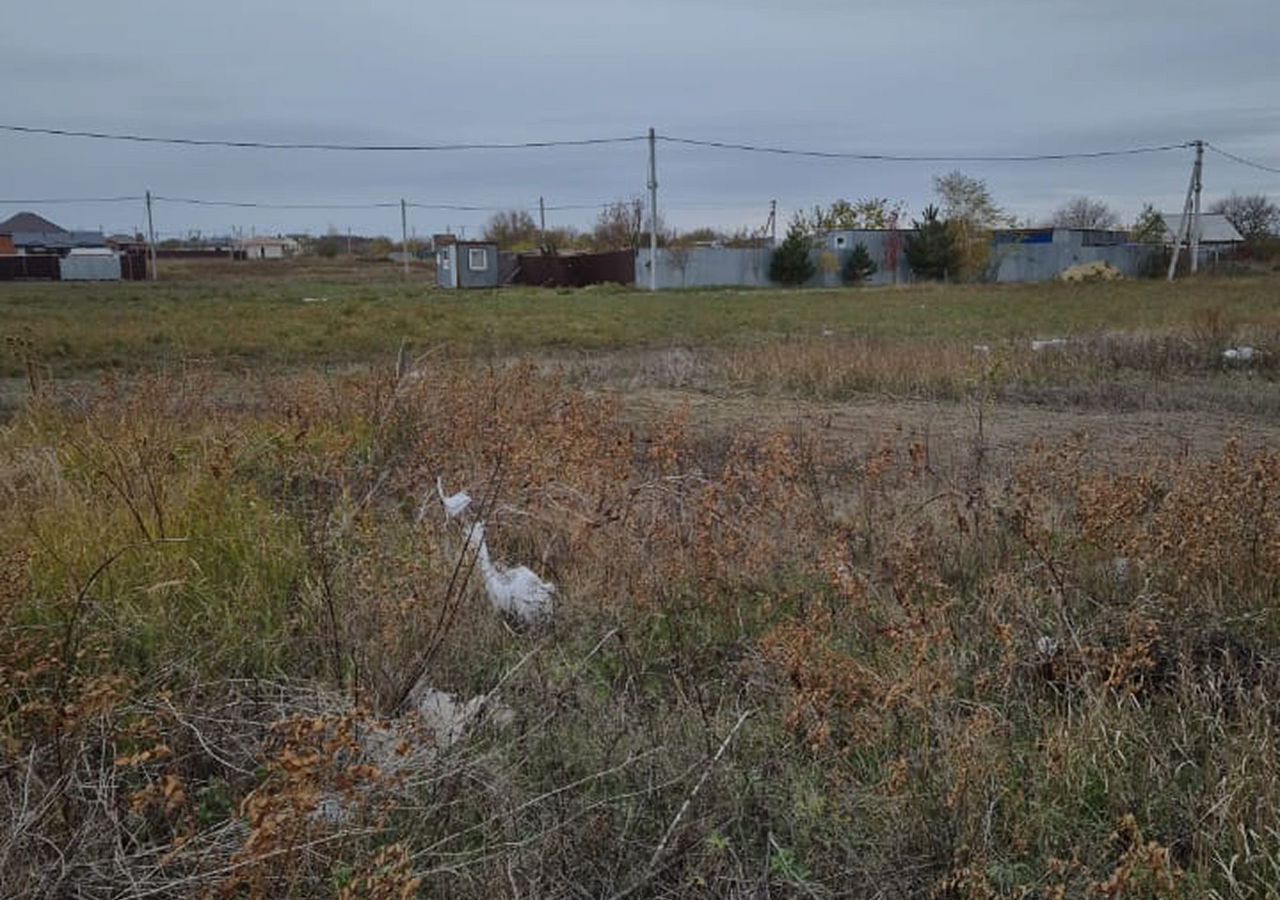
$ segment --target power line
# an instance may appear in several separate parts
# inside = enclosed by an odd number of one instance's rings
[[[245,149],[334,151],[345,152],[427,152],[534,149],[561,147],[577,147],[636,142],[646,140],[644,135],[579,139],[487,143],[479,142],[440,144],[353,144],[184,138],[39,127],[9,124],[0,124],[0,131],[23,134],[69,137],[137,143]]]
[[[1093,151],[1014,155],[925,155],[809,150],[696,139],[659,135],[658,140],[673,144],[715,149],[815,158],[872,161],[966,163],[995,162],[1029,162],[1103,158],[1158,153],[1184,149],[1194,146],[1192,142]]]
[[[211,200],[198,198],[172,197],[160,195],[153,195],[153,201],[200,206],[242,208],[254,208],[280,210],[356,210],[377,209],[399,207],[399,202],[380,202],[360,204],[328,204],[324,203],[302,204],[283,204],[237,201]]]
[[[513,142],[470,142],[431,144],[349,144],[322,142],[293,142],[190,138],[43,127],[0,123],[0,131],[13,133],[167,145],[274,150],[305,150],[351,152],[431,152],[532,149],[593,146],[647,141],[647,135],[630,135],[594,138]],[[1030,154],[937,155],[927,154],[897,154],[844,151],[811,150],[700,139],[658,134],[655,139],[667,143],[715,149],[817,158],[909,162],[1029,162],[1103,158],[1165,152],[1192,147],[1192,142],[1089,151]],[[1270,167],[1233,157],[1246,164],[1273,171]]]
[[[53,198],[31,199],[0,199],[0,205],[43,205],[85,203],[105,203],[136,202],[144,200],[143,194],[135,196],[100,197],[82,198]]]
[[[444,203],[438,204],[411,202],[407,202],[406,206],[410,208],[431,210],[469,212],[490,212],[505,211],[511,209],[530,211],[537,208],[536,206],[490,206],[466,204],[454,204]]]
[[[1210,143],[1206,142],[1205,146],[1219,154],[1238,163],[1266,172],[1276,174],[1280,174],[1280,167],[1274,167],[1254,161],[1226,151]]]
[[[399,201],[356,203],[283,203],[225,200],[152,194],[154,202],[206,207],[289,211],[370,210],[399,208]],[[143,202],[146,195],[123,195],[112,197],[0,199],[0,205],[104,204]],[[487,205],[463,203],[430,203],[407,201],[405,205],[409,208],[442,211],[473,212],[501,212],[511,210],[533,211],[539,208],[535,205]],[[546,211],[588,211],[606,209],[620,200],[588,203],[546,204]],[[668,206],[674,210],[734,210],[753,207],[751,203],[741,204],[697,204]]]

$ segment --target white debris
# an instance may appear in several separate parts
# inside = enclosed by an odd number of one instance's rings
[[[821,332],[822,336],[826,337],[830,337],[834,335],[834,331],[825,327]]]
[[[1116,579],[1122,581],[1126,580],[1129,576],[1131,571],[1131,565],[1130,560],[1126,557],[1118,556],[1113,559],[1112,564],[1113,573]]]
[[[472,527],[468,538],[470,545],[477,552],[477,559],[491,603],[498,612],[507,614],[526,624],[534,624],[550,619],[557,586],[538,577],[532,570],[523,566],[508,568],[492,563],[486,543],[484,522],[476,521]]]
[[[1095,261],[1071,266],[1063,270],[1059,275],[1060,279],[1067,282],[1090,282],[1122,280],[1125,276],[1119,269],[1104,261]]]
[[[1050,338],[1052,339],[1032,340],[1030,345],[1033,352],[1039,352],[1052,349],[1060,349],[1066,347],[1068,343],[1067,339],[1063,338]]]
[[[989,345],[985,344],[976,344],[971,348],[974,352],[986,355],[991,353],[991,349]]]
[[[331,826],[335,826],[343,824],[349,820],[351,816],[350,804],[340,795],[329,790],[321,793],[311,814],[312,818]]]
[[[1042,635],[1036,639],[1035,646],[1037,653],[1043,657],[1051,659],[1057,655],[1060,649],[1059,641],[1055,638],[1046,635]]]
[[[306,303],[321,303],[328,302],[328,297],[305,297],[301,299],[301,302]]]
[[[446,749],[460,741],[469,725],[476,719],[486,701],[486,695],[480,695],[463,702],[452,694],[431,688],[424,688],[411,697],[412,706],[419,714],[426,729],[432,734],[436,747]]]
[[[446,496],[444,490],[442,479],[438,476],[436,482],[437,493],[445,511],[446,521],[457,517],[467,510],[472,503],[472,498],[466,492],[459,492]]]
[[[1242,345],[1227,348],[1223,351],[1222,356],[1224,360],[1231,362],[1251,362],[1261,353],[1254,346]]]
[[[514,711],[492,694],[482,694],[465,701],[451,694],[418,683],[409,694],[407,715],[385,720],[362,722],[358,732],[358,755],[350,762],[372,766],[383,776],[390,778],[428,770],[437,764],[440,753],[456,745],[483,722],[499,728],[508,727],[515,719]],[[356,784],[353,795],[331,790],[322,791],[310,816],[333,826],[343,824],[351,818],[365,795],[376,788],[385,788],[391,783],[384,781],[378,785]]]

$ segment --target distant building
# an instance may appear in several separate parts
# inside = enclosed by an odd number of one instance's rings
[[[451,235],[437,235],[432,239],[436,252],[437,274],[437,284],[441,287],[453,289],[462,288],[485,288],[496,287],[501,284],[500,260],[497,243],[482,241],[462,241]]]
[[[1218,213],[1203,213],[1198,217],[1199,225],[1200,245],[1220,250],[1230,249],[1244,241],[1243,237],[1225,215]],[[1183,235],[1184,221],[1181,213],[1172,214],[1164,213],[1161,217],[1165,227],[1164,242],[1171,245],[1177,236]]]
[[[66,234],[65,229],[34,213],[25,211],[16,214],[0,223],[0,231],[11,234],[19,232],[36,233],[51,233]]]
[[[240,240],[237,244],[236,249],[244,254],[243,258],[251,260],[268,259],[281,259],[292,256],[299,252],[300,248],[299,242],[291,238],[283,237],[253,237]]]
[[[69,231],[34,213],[23,211],[0,223],[0,233],[9,235],[13,254],[53,254],[64,256],[73,249],[106,248],[106,239],[100,231]]]
[[[100,231],[70,231],[34,213],[21,212],[0,223],[0,280],[28,279],[78,281],[114,281],[122,278],[140,280],[147,276],[145,243],[132,238],[129,246],[109,242]]]
[[[909,229],[844,229],[824,232],[816,236],[814,241],[817,255],[814,261],[819,268],[813,283],[829,286],[840,285],[843,265],[856,246],[863,245],[876,265],[876,270],[864,283],[871,285],[884,285],[910,282],[912,277],[905,255],[905,242]],[[834,272],[830,270],[830,258],[837,260],[839,267]],[[822,269],[826,257],[827,270]],[[767,264],[764,270],[767,276]]]
[[[1128,231],[1120,229],[1089,229],[1046,226],[1037,228],[1015,228],[998,230],[993,233],[989,266],[989,278],[1000,283],[1041,282],[1057,279],[1066,270],[1078,265],[1103,262],[1128,277],[1139,277],[1149,270],[1156,248],[1146,244],[1134,243]]]

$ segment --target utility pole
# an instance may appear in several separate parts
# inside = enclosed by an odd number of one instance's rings
[[[777,210],[777,202],[775,198],[770,204],[769,224],[771,243],[772,246],[776,247],[777,229],[777,220],[776,216]]]
[[[1196,141],[1197,154],[1183,208],[1182,217],[1176,234],[1167,277],[1169,283],[1174,280],[1182,243],[1185,239],[1189,247],[1192,239],[1192,220],[1198,197],[1203,142]],[[1191,265],[1195,265],[1193,252]]]
[[[1190,270],[1193,275],[1198,271],[1198,261],[1201,233],[1201,198],[1204,146],[1204,140],[1195,140],[1196,156],[1193,171],[1193,198],[1192,228],[1190,242]]]
[[[545,254],[547,250],[546,236],[545,207],[544,198],[540,195],[539,200],[539,240],[540,250]]]
[[[156,281],[158,277],[156,266],[156,246],[152,206],[152,198],[151,191],[147,189],[145,197],[146,203],[148,226],[148,234],[149,238],[148,242],[151,268],[151,280]]]
[[[347,255],[349,258],[352,254],[352,235],[350,226],[348,226],[347,231]]]
[[[409,277],[409,251],[407,221],[406,203],[403,197],[400,201],[402,224],[402,248],[403,270],[405,277]]]
[[[648,134],[649,156],[649,177],[648,186],[650,194],[650,233],[649,278],[651,291],[657,291],[657,222],[658,218],[657,199],[656,136],[655,129],[650,126]]]

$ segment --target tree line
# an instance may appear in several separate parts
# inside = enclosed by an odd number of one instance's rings
[[[1149,202],[1126,229],[1119,214],[1103,201],[1083,196],[1065,201],[1046,221],[1020,220],[996,203],[985,181],[957,171],[933,178],[937,202],[928,205],[904,232],[902,254],[915,276],[933,280],[977,280],[987,272],[991,262],[991,234],[995,229],[1049,227],[1127,231],[1131,241],[1156,244],[1165,241],[1166,229],[1161,213]],[[772,259],[770,279],[783,284],[798,285],[810,281],[823,261],[821,256],[816,264],[810,252],[814,236],[825,231],[898,228],[906,204],[881,197],[856,201],[838,200],[829,206],[799,212],[793,217],[786,237]],[[1280,208],[1264,194],[1232,194],[1209,205],[1208,212],[1223,214],[1246,240],[1246,248],[1260,246],[1280,236]],[[864,245],[855,245],[842,270],[844,282],[858,284],[877,270]]]
[[[826,261],[812,259],[815,237],[831,230],[903,229],[902,255],[917,277],[941,280],[974,280],[982,277],[990,265],[992,231],[1014,227],[1057,227],[1128,231],[1132,241],[1161,244],[1166,234],[1160,212],[1149,202],[1126,229],[1119,214],[1104,201],[1085,196],[1068,199],[1043,221],[1021,220],[997,203],[985,181],[957,170],[933,178],[935,201],[906,224],[906,203],[883,197],[836,201],[796,212],[771,261],[770,279],[783,284],[802,284],[812,278]],[[643,197],[621,199],[602,207],[590,230],[561,227],[543,229],[527,210],[510,210],[494,214],[483,229],[483,237],[508,251],[537,252],[632,250],[648,246],[650,225]],[[1234,193],[1209,205],[1208,211],[1224,214],[1249,243],[1268,241],[1280,233],[1280,208],[1264,194],[1242,195]],[[705,227],[678,233],[658,217],[658,246],[682,253],[694,246],[761,247],[766,236],[762,229],[725,232]],[[841,267],[842,279],[851,284],[865,281],[878,269],[864,245],[856,245]]]

